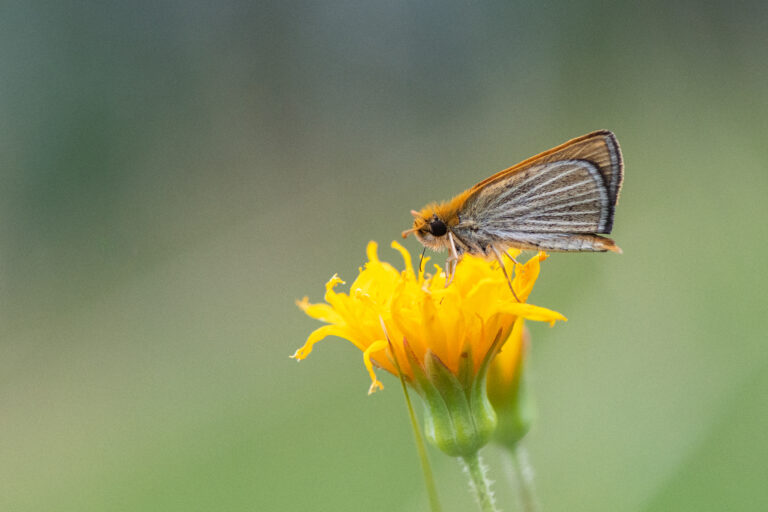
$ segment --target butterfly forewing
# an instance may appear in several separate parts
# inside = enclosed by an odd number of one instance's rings
[[[522,171],[534,165],[565,160],[585,160],[590,162],[598,168],[603,177],[612,205],[616,203],[623,179],[623,161],[618,143],[612,132],[605,130],[600,130],[571,140],[554,148],[523,161],[490,177],[475,185],[470,191],[473,192],[507,177],[512,174]]]
[[[487,234],[503,238],[519,233],[610,233],[613,221],[613,213],[622,179],[622,163],[618,145],[610,132],[595,132],[552,149],[491,177],[472,188],[459,215],[470,224],[482,226]]]
[[[483,224],[490,231],[507,230],[511,231],[569,233],[602,233],[608,220],[609,198],[602,177],[597,168],[589,162],[576,160],[566,160],[552,163],[535,165],[521,172],[512,174],[505,179],[487,187],[473,196],[466,204],[467,215],[471,217],[483,216]]]

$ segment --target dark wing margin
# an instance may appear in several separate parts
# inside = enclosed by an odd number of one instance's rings
[[[583,136],[568,142],[543,155],[542,162],[550,162],[567,159],[588,161],[597,167],[603,178],[609,198],[607,212],[607,218],[599,233],[610,233],[613,225],[615,207],[617,203],[623,180],[623,160],[619,144],[614,134],[607,130],[599,130]]]
[[[580,144],[573,149],[580,150],[583,159],[591,162],[597,166],[603,178],[609,195],[608,218],[600,233],[610,233],[612,229],[615,209],[623,182],[623,159],[618,141],[613,133],[606,130],[602,130],[587,135],[584,145]]]

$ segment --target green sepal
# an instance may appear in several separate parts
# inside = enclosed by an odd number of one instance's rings
[[[458,377],[432,352],[428,350],[423,362],[418,360],[408,344],[404,343],[405,353],[414,377],[411,383],[414,388],[422,397],[425,403],[425,436],[435,445],[448,455],[464,457],[473,455],[490,440],[496,425],[496,415],[486,394],[486,377],[488,365],[498,348],[498,336],[491,348],[492,354],[487,354],[477,373],[472,371],[472,355],[468,345],[462,354],[459,364]]]
[[[410,382],[416,391],[426,400],[425,394],[439,394],[426,376],[424,368],[413,352],[407,340],[403,340],[403,345],[404,351],[414,379]]]
[[[405,352],[414,377],[412,384],[414,388],[424,401],[425,405],[424,430],[425,437],[433,444],[437,446],[442,450],[452,455],[456,450],[455,443],[451,442],[450,434],[453,430],[449,405],[444,399],[439,390],[427,376],[425,369],[418,360],[406,341],[404,345]]]
[[[463,388],[467,390],[470,390],[472,386],[472,381],[474,378],[474,362],[471,344],[468,339],[460,355],[458,371],[458,378]],[[470,398],[468,394],[467,398]]]
[[[476,427],[478,432],[478,436],[487,440],[482,444],[487,443],[497,429],[498,419],[495,411],[488,397],[486,384],[488,371],[491,362],[500,349],[503,343],[501,328],[497,333],[495,338],[484,358],[472,383],[470,400],[476,422]]]
[[[428,425],[424,429],[429,440],[450,456],[467,456],[477,452],[477,450],[488,442],[489,436],[481,435],[477,427],[470,401],[467,396],[467,391],[461,385],[458,379],[433,352],[428,351],[425,358],[425,367],[430,381],[439,392],[445,407],[435,408],[429,407],[425,419]]]

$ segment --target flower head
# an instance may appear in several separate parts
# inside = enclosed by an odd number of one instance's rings
[[[512,285],[521,303],[515,300],[497,263],[466,254],[456,270],[454,281],[446,287],[444,274],[438,266],[434,275],[414,271],[410,253],[394,241],[391,246],[402,254],[406,268],[402,271],[378,259],[376,242],[369,242],[367,249],[368,262],[351,285],[349,293],[337,293],[334,288],[344,282],[335,274],[326,285],[325,303],[311,305],[306,297],[297,303],[307,315],[328,323],[310,334],[305,344],[292,357],[299,360],[306,358],[317,342],[330,335],[347,339],[363,352],[363,359],[372,381],[369,394],[383,387],[373,371],[373,364],[397,376],[401,371],[404,378],[428,403],[427,436],[447,451],[460,452],[466,448],[455,446],[456,438],[441,443],[440,437],[446,432],[437,424],[444,422],[461,426],[463,420],[476,438],[472,443],[485,443],[495,427],[495,416],[485,393],[485,378],[487,367],[509,336],[518,318],[554,323],[565,318],[555,311],[525,303],[538,276],[540,263],[547,257],[541,252],[526,263],[518,266]],[[507,271],[511,275],[515,265],[510,260]],[[463,406],[470,417],[461,420]],[[489,416],[483,427],[477,418]]]

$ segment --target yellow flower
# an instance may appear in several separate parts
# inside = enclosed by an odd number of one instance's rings
[[[325,303],[311,305],[307,297],[296,303],[307,315],[329,324],[312,332],[305,344],[292,357],[298,360],[306,358],[317,342],[331,335],[347,339],[362,351],[372,380],[369,393],[383,387],[371,369],[371,362],[397,376],[393,358],[397,359],[407,381],[412,382],[414,376],[405,353],[408,348],[418,361],[424,361],[428,350],[457,376],[464,360],[471,356],[471,372],[475,374],[491,349],[497,350],[501,345],[493,346],[497,337],[503,344],[518,317],[553,323],[557,320],[565,320],[564,316],[552,310],[515,301],[508,287],[506,279],[496,263],[466,254],[457,269],[454,282],[445,288],[445,274],[436,266],[436,273],[430,276],[421,269],[417,275],[413,270],[411,256],[399,243],[393,242],[392,247],[400,252],[405,262],[405,270],[401,272],[389,264],[378,259],[376,242],[369,242],[367,249],[368,262],[351,285],[349,294],[334,292],[335,286],[345,283],[335,274],[326,285]],[[522,301],[526,301],[539,274],[539,263],[547,257],[540,253],[517,269],[513,282],[516,295]],[[512,272],[513,263],[509,262],[508,272]],[[388,347],[387,333],[392,344]],[[520,252],[511,251],[515,257]]]
[[[363,352],[363,359],[372,381],[369,394],[383,387],[373,371],[373,364],[397,376],[399,368],[405,379],[427,402],[427,436],[450,454],[470,453],[486,442],[496,425],[496,418],[486,396],[485,375],[489,364],[509,336],[518,318],[554,323],[566,318],[554,311],[525,303],[539,274],[539,265],[547,256],[541,252],[516,269],[513,285],[518,302],[514,298],[499,264],[466,254],[457,268],[454,281],[446,288],[444,274],[437,265],[434,275],[414,271],[410,253],[395,241],[391,246],[401,253],[405,266],[403,272],[378,259],[376,242],[369,242],[367,249],[368,262],[351,285],[348,294],[335,292],[335,286],[345,283],[335,274],[326,285],[325,303],[311,305],[306,297],[296,303],[305,313],[328,324],[311,333],[305,344],[292,357],[298,360],[306,358],[318,341],[332,335],[347,339]],[[447,433],[441,424],[449,424],[460,431]],[[511,261],[507,263],[507,272],[511,275],[515,265]],[[474,431],[471,435],[461,432],[462,425]]]

